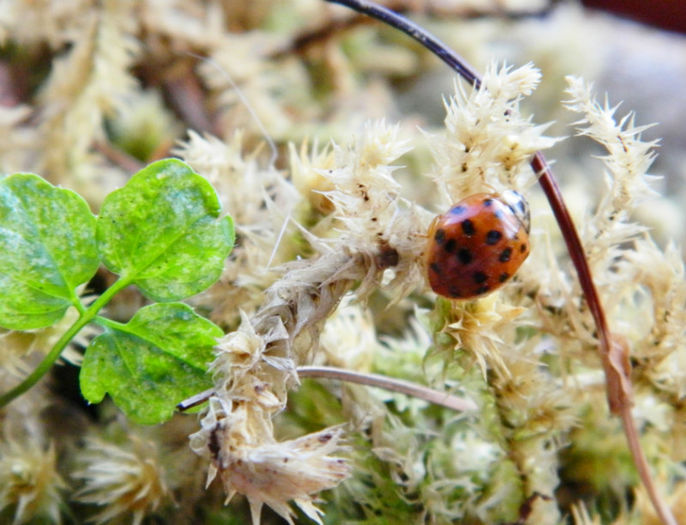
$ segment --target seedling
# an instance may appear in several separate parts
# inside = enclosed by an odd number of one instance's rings
[[[48,327],[60,321],[70,307],[77,310],[78,318],[51,348],[41,363],[24,381],[0,397],[2,407],[35,385],[84,326],[94,322],[105,330],[87,345],[80,373],[80,385],[83,396],[91,403],[100,403],[106,394],[134,421],[151,424],[170,418],[177,402],[211,384],[207,371],[216,339],[223,330],[178,301],[203,291],[218,279],[235,239],[232,218],[221,215],[221,206],[212,185],[181,161],[169,159],[151,164],[134,175],[124,187],[106,196],[99,215],[94,217],[84,199],[72,191],[56,187],[34,174],[12,174],[0,180],[0,327],[16,330],[34,330]],[[130,285],[136,286],[147,298],[157,302],[141,308],[126,324],[97,315],[117,293]],[[84,303],[80,293],[102,264],[120,277],[90,305]]]

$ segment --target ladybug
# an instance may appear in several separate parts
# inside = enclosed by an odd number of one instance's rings
[[[429,284],[434,292],[445,297],[455,299],[471,299],[490,292],[498,288],[511,278],[529,254],[529,240],[530,217],[528,205],[522,195],[509,189],[501,194],[481,193],[466,197],[445,213],[436,217],[429,228],[428,243],[424,257]]]

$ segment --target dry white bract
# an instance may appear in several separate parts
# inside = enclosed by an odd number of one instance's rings
[[[686,359],[686,333],[683,313],[686,302],[686,286],[684,282],[684,265],[678,250],[670,244],[663,251],[646,235],[646,228],[632,221],[631,214],[639,203],[656,194],[650,185],[656,178],[647,172],[655,157],[654,149],[656,141],[642,142],[641,133],[650,126],[634,126],[634,116],[631,112],[616,122],[614,116],[617,110],[606,101],[602,106],[593,100],[591,87],[580,79],[569,77],[569,99],[566,103],[569,109],[581,113],[579,133],[590,137],[605,147],[607,155],[600,157],[605,167],[606,192],[582,230],[585,247],[610,320],[629,339],[635,364],[634,375],[637,379],[644,375],[657,390],[681,400],[684,392],[682,368],[678,365]],[[589,327],[588,320],[577,325]]]
[[[354,296],[348,295],[327,322],[320,337],[319,352],[313,358],[314,363],[321,363],[346,369],[368,372],[371,370],[373,358],[381,349],[371,313],[352,301]]]
[[[82,183],[106,163],[91,151],[93,140],[102,140],[104,136],[104,117],[113,113],[137,84],[130,72],[139,47],[134,35],[138,28],[137,18],[134,13],[135,5],[129,2],[115,2],[107,1],[76,12],[74,20],[78,20],[71,29],[80,38],[74,38],[71,49],[61,57],[54,61],[50,76],[41,93],[40,102],[42,111],[41,140],[42,155],[37,156],[44,163],[35,168],[57,181],[70,177],[79,185],[76,190],[88,197],[93,188]],[[113,181],[103,181],[103,186],[98,190],[104,195],[112,187]],[[92,195],[97,202],[98,196]]]
[[[202,419],[202,430],[191,436],[191,447],[199,454],[209,457],[211,464],[207,481],[208,486],[218,473],[227,495],[226,504],[237,493],[242,494],[249,500],[253,523],[259,524],[262,505],[267,504],[292,525],[293,513],[287,503],[292,500],[308,516],[321,525],[320,512],[313,504],[314,498],[320,491],[334,487],[349,475],[350,468],[344,460],[334,455],[341,448],[339,443],[343,431],[342,427],[334,427],[292,440],[277,442],[274,437],[270,419],[258,416],[258,410],[246,402],[235,402],[227,405],[225,401],[217,397],[212,397],[207,415]]]
[[[60,507],[64,504],[62,493],[68,487],[57,471],[57,454],[53,445],[45,447],[36,442],[36,438],[29,435],[26,439],[18,440],[9,438],[5,441],[0,441],[0,511],[13,507],[13,524],[17,524],[45,520],[57,524],[61,523]]]
[[[131,519],[131,523],[139,525],[145,517],[157,510],[161,503],[167,501],[170,495],[168,491],[165,470],[159,462],[157,444],[134,437],[126,446],[120,446],[95,438],[89,439],[84,450],[80,452],[78,458],[83,468],[72,475],[83,481],[84,485],[75,495],[75,499],[81,503],[94,504],[104,508],[90,519],[97,523],[105,523],[117,517],[126,517]]]
[[[684,263],[679,250],[671,243],[663,252],[651,239],[636,240],[632,249],[625,252],[619,266],[619,272],[632,282],[641,285],[638,289],[626,290],[621,304],[623,316],[622,329],[634,343],[633,355],[640,365],[639,369],[659,391],[667,392],[674,401],[683,399],[686,394],[686,320],[686,285]]]
[[[569,109],[582,115],[577,123],[578,134],[590,137],[606,149],[607,154],[600,157],[606,170],[604,176],[606,190],[594,213],[583,225],[581,229],[589,264],[602,285],[602,279],[611,279],[614,274],[610,268],[621,253],[620,245],[634,238],[646,228],[630,221],[630,215],[637,205],[655,194],[650,185],[656,178],[647,172],[655,157],[654,149],[657,141],[641,142],[641,133],[652,126],[634,126],[634,114],[630,113],[615,123],[614,116],[619,106],[611,107],[607,101],[602,106],[593,99],[592,87],[579,78],[569,77],[567,93],[571,98],[564,103]]]
[[[432,140],[432,149],[436,164],[435,179],[450,204],[471,194],[486,191],[500,192],[505,189],[524,190],[536,180],[529,164],[531,156],[537,151],[549,148],[560,140],[542,135],[548,125],[533,125],[531,117],[524,117],[520,112],[519,105],[524,96],[529,96],[540,80],[540,72],[529,64],[519,68],[503,67],[498,70],[494,64],[487,69],[480,89],[465,88],[463,84],[456,83],[456,93],[445,102],[447,114],[445,121],[446,133]]]

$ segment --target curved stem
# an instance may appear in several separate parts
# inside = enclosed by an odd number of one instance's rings
[[[32,373],[27,376],[21,383],[0,396],[0,407],[4,406],[33,387],[50,369],[59,357],[64,349],[69,343],[84,326],[94,319],[100,309],[108,303],[115,294],[131,282],[125,279],[119,279],[98,298],[91,306],[84,310],[80,309],[81,314],[79,317],[59,339]]]
[[[297,367],[299,377],[334,379],[383,389],[400,393],[417,398],[458,411],[471,411],[479,408],[472,400],[456,396],[407,381],[378,374],[358,372],[334,367],[318,366]]]
[[[561,193],[559,186],[542,154],[537,151],[531,162],[531,167],[538,176],[539,183],[550,204],[551,208],[562,233],[569,255],[576,270],[580,285],[597,328],[601,351],[606,355],[610,349],[610,333],[602,304],[598,295],[579,235]]]
[[[62,351],[78,332],[88,322],[83,314],[77,320],[60,338],[32,373],[27,376],[21,383],[0,396],[0,407],[4,406],[33,387],[47,372],[58,358]]]
[[[470,66],[468,62],[433,35],[404,17],[385,7],[365,0],[324,0],[330,3],[337,3],[363,14],[367,15],[401,31],[417,41],[441,59],[474,87],[479,88],[481,84],[481,78],[477,71]]]
[[[627,438],[629,448],[641,479],[652,479],[648,463],[639,441],[639,434],[633,418],[631,414],[631,406],[625,405],[621,410],[620,414]],[[647,494],[655,510],[662,522],[666,525],[678,525],[669,508],[658,493],[653,483],[644,483]]]
[[[531,162],[531,167],[538,176],[539,183],[547,198],[558,223],[571,258],[578,275],[581,287],[597,328],[602,352],[607,353],[610,347],[609,332],[605,316],[580,239],[556,181],[542,153],[537,152]],[[375,18],[407,34],[431,51],[467,81],[477,88],[481,86],[481,77],[465,60],[437,38],[402,16],[386,8],[364,0],[324,0],[333,3],[337,3]]]
[[[605,316],[580,239],[556,181],[542,153],[537,152],[531,162],[531,167],[538,176],[539,183],[547,198],[558,223],[574,266],[577,272],[581,287],[597,328],[602,353],[607,354],[610,348],[610,336]],[[365,0],[324,0],[333,3],[337,3],[377,19],[403,32],[417,41],[431,51],[477,89],[481,86],[481,77],[462,57],[437,38],[402,16],[384,7]]]
[[[457,411],[473,411],[479,407],[471,400],[429,388],[415,383],[378,374],[358,372],[335,367],[317,366],[303,366],[296,369],[299,377],[333,379],[341,381],[379,388],[404,394],[416,398]],[[178,404],[177,408],[182,411],[187,410],[204,402],[215,393],[214,389],[208,389],[185,400]]]
[[[94,317],[93,321],[101,326],[124,332],[126,332],[126,323],[121,323],[98,315]]]

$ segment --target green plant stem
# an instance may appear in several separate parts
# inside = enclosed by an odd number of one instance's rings
[[[75,306],[80,312],[80,316],[74,323],[60,338],[33,372],[28,376],[18,385],[0,396],[0,407],[3,407],[33,387],[47,372],[59,357],[64,349],[82,328],[96,317],[98,311],[106,305],[116,293],[131,283],[131,279],[120,278],[97,299],[91,306],[84,310],[82,305],[81,307]]]
[[[126,324],[117,322],[102,316],[95,316],[94,321],[98,324],[102,325],[102,326],[118,330],[124,332],[129,332],[126,328]]]
[[[87,309],[80,300],[78,296],[75,291],[76,290],[70,290],[70,298],[73,305],[77,310],[79,312],[80,316],[84,315]]]

